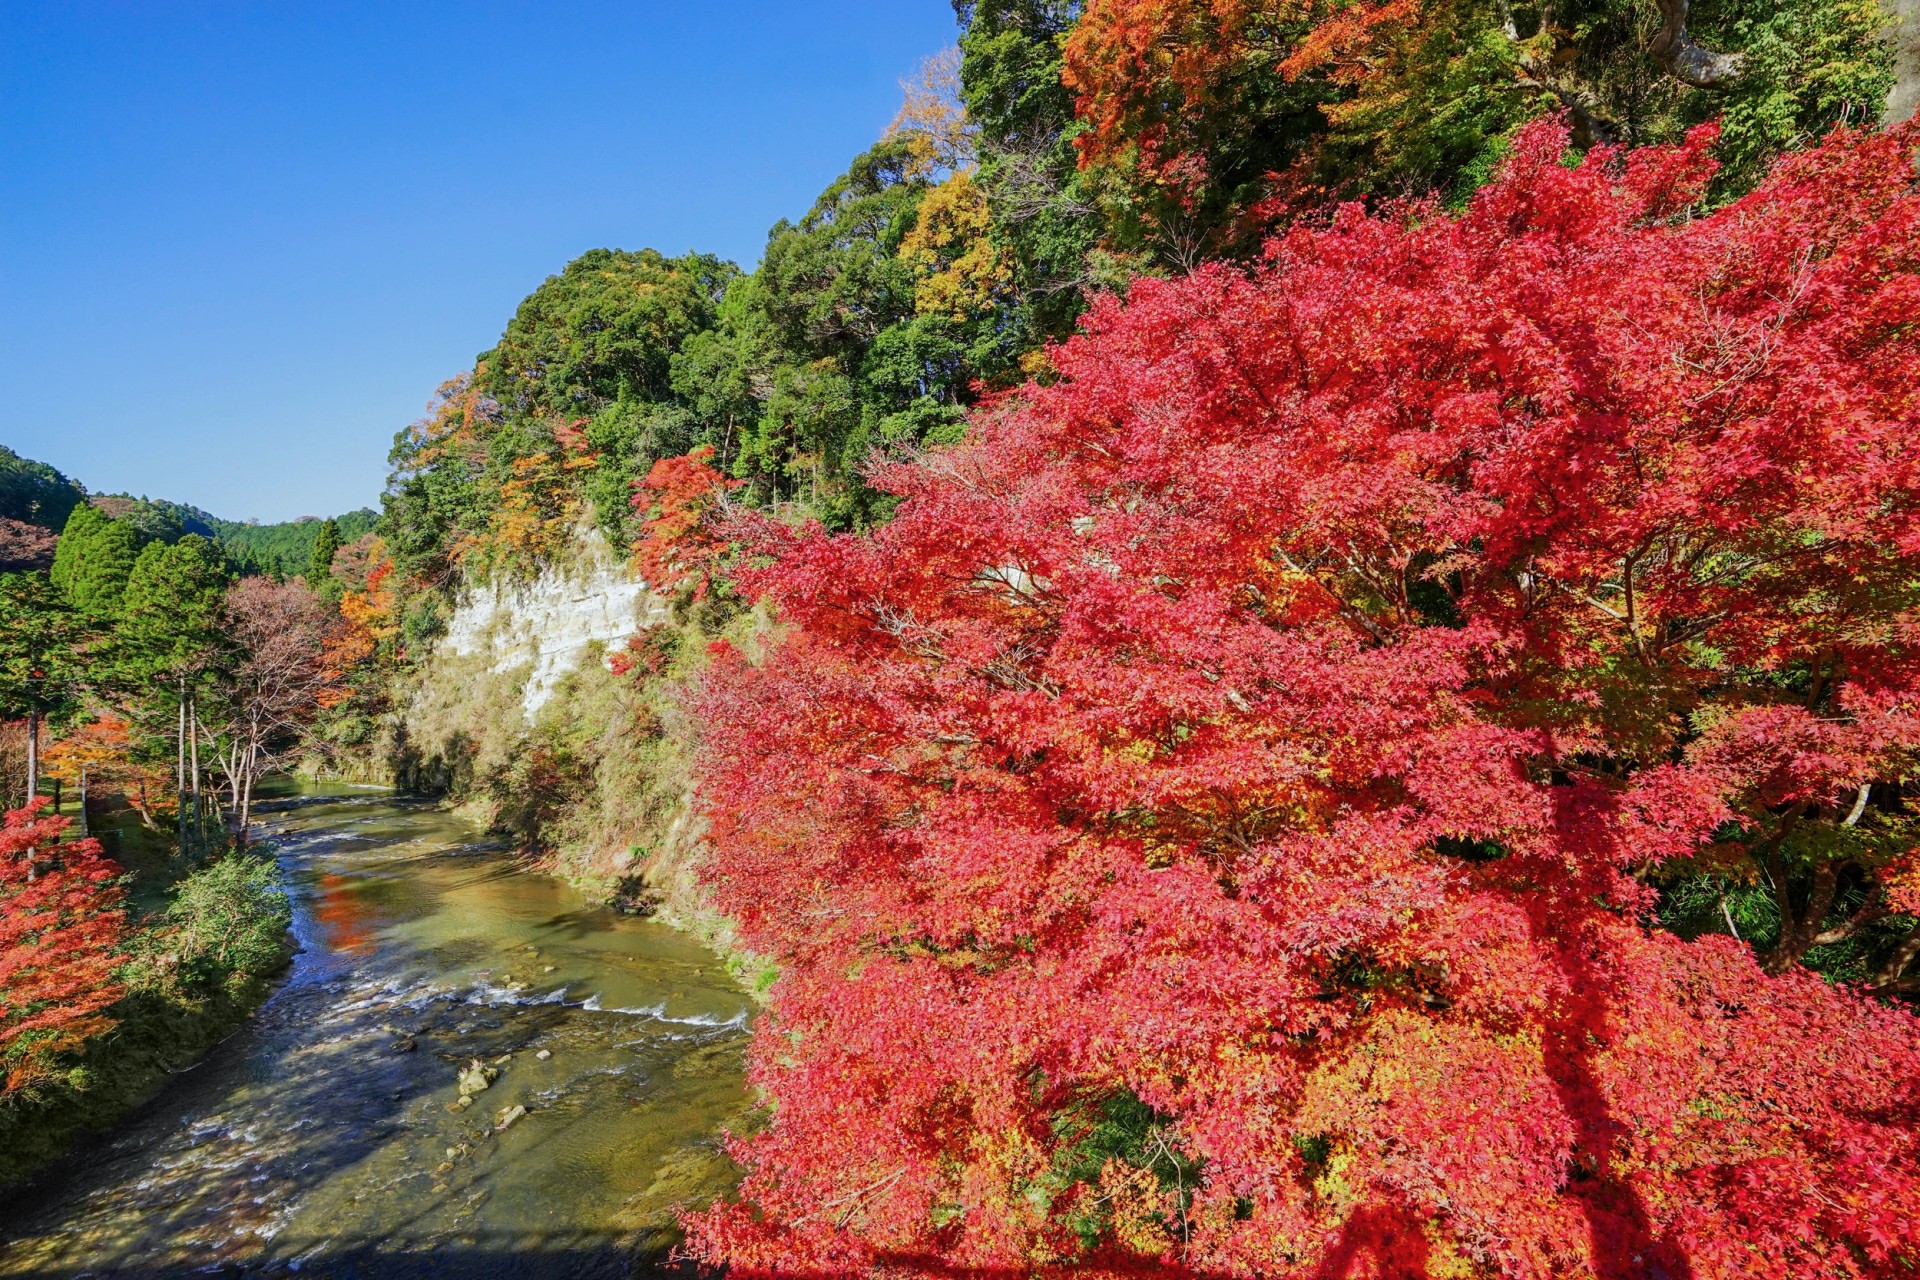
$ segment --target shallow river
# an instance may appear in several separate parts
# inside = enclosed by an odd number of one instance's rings
[[[585,1277],[626,1275],[635,1246],[659,1246],[678,1202],[723,1190],[729,1176],[713,1134],[743,1103],[739,1056],[749,1003],[713,957],[682,933],[592,906],[560,882],[520,871],[506,852],[432,807],[366,792],[292,798],[271,808],[301,948],[285,983],[246,1026],[43,1188],[0,1205],[0,1276],[68,1276]],[[459,1072],[477,1060],[498,1070],[497,1079],[457,1111]],[[499,1127],[515,1106],[527,1114]]]

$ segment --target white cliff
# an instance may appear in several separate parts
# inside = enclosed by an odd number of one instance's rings
[[[614,649],[645,626],[671,621],[670,604],[651,592],[612,552],[598,531],[582,530],[565,565],[550,566],[530,581],[496,580],[465,589],[440,644],[440,652],[462,658],[482,657],[491,673],[502,674],[524,667],[528,672],[522,690],[522,702],[529,721],[545,705],[562,677],[579,666],[594,642]]]

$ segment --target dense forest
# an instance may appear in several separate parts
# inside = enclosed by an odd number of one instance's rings
[[[741,1196],[688,1218],[688,1256],[734,1275],[1871,1277],[1920,1269],[1920,872],[1907,793],[1920,751],[1915,426],[1920,420],[1920,131],[1880,122],[1896,73],[1872,0],[1284,3],[1267,0],[981,0],[958,3],[959,43],[908,79],[899,116],[796,220],[775,223],[752,271],[703,253],[594,248],[545,281],[395,441],[382,511],[280,526],[237,526],[161,501],[95,498],[38,464],[0,458],[9,713],[21,721],[2,895],[22,904],[61,874],[72,904],[7,952],[41,985],[0,1005],[8,1090],[46,1089],[139,989],[112,871],[35,802],[43,761],[78,761],[176,848],[182,875],[245,875],[252,787],[275,769],[394,779],[474,806],[531,855],[608,871],[604,891],[644,909],[689,796],[706,834],[684,881],[767,985],[750,1064],[762,1122],[732,1139]],[[598,539],[642,574],[672,615],[571,677],[539,714],[435,648],[466,590],[549,571]],[[196,936],[161,909],[153,936]]]

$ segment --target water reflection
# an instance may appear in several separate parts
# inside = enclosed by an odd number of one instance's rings
[[[352,954],[368,951],[372,946],[374,920],[371,913],[365,910],[349,877],[329,872],[321,875],[317,882],[313,908],[314,918],[323,932],[325,945],[335,953]]]

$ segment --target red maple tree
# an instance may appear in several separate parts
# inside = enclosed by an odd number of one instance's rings
[[[750,945],[783,967],[757,1031],[751,1072],[775,1105],[764,1130],[735,1146],[748,1171],[742,1201],[691,1217],[690,1251],[741,1276],[952,1273],[1404,1277],[1866,1277],[1920,1267],[1920,1026],[1908,1011],[1800,968],[1791,941],[1830,872],[1888,910],[1911,898],[1913,836],[1898,789],[1920,750],[1920,484],[1920,208],[1910,160],[1917,134],[1837,134],[1711,217],[1680,215],[1711,174],[1709,130],[1678,147],[1562,163],[1565,129],[1548,123],[1522,133],[1502,174],[1458,217],[1420,205],[1289,232],[1258,269],[1138,282],[1052,357],[1061,377],[982,411],[970,443],[881,476],[904,501],[894,522],[861,537],[743,522],[744,588],[774,602],[787,627],[759,666],[723,652],[701,694],[711,887]],[[1686,939],[1653,926],[1659,876],[1686,862],[1770,878],[1785,907],[1782,960],[1722,934]]]
[[[0,1069],[5,1072],[0,1099],[43,1081],[54,1071],[57,1058],[112,1025],[103,1012],[123,994],[114,976],[116,950],[126,933],[118,866],[103,857],[97,840],[61,842],[60,837],[70,823],[66,818],[41,816],[44,798],[24,809],[7,812],[0,834]]]
[[[633,549],[634,567],[654,589],[668,593],[691,581],[697,596],[705,596],[714,563],[726,552],[726,539],[716,533],[711,520],[724,504],[727,493],[745,482],[731,479],[708,464],[716,452],[709,444],[683,455],[656,460],[646,476],[634,482],[633,508],[647,518]]]

